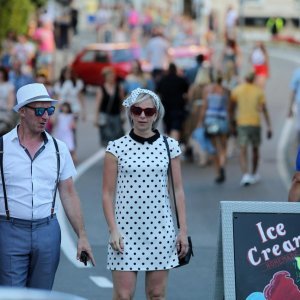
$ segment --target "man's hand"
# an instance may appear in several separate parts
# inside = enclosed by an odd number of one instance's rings
[[[85,236],[78,238],[77,255],[77,259],[84,263],[84,257],[82,256],[82,252],[86,252],[87,257],[87,261],[91,261],[92,265],[95,266],[96,264],[91,248],[87,239],[86,236]]]

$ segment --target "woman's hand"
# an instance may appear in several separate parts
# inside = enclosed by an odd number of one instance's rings
[[[110,233],[109,243],[114,251],[120,252],[123,253],[124,249],[124,245],[123,238],[118,230],[115,230]]]
[[[177,237],[176,246],[178,254],[179,259],[185,257],[188,251],[189,246],[188,243],[187,234],[182,232],[179,232]]]

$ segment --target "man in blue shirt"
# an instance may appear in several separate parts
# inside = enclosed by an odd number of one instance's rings
[[[292,92],[291,96],[291,100],[289,110],[288,116],[291,117],[293,116],[293,106],[296,101],[296,108],[297,126],[297,130],[298,142],[300,145],[300,68],[297,68],[294,72],[290,85],[290,88]],[[293,177],[291,186],[289,192],[288,201],[291,202],[296,202],[300,201],[300,147],[297,154],[296,163],[296,171]]]
[[[289,191],[288,200],[290,202],[299,202],[300,200],[300,150],[298,150],[296,161],[296,171],[292,179],[292,183]]]
[[[291,95],[291,99],[289,109],[288,117],[292,117],[293,115],[293,107],[295,102],[296,104],[296,123],[298,142],[300,146],[300,68],[297,68],[294,72],[290,83]]]

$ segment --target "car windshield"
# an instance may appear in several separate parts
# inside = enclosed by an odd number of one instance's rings
[[[121,62],[129,62],[133,60],[134,59],[133,50],[131,49],[120,49],[116,50],[113,50],[111,54],[111,56],[112,62],[116,63]]]

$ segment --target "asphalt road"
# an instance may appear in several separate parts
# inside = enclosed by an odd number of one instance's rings
[[[280,175],[278,156],[278,146],[282,137],[282,130],[285,124],[289,100],[288,86],[291,75],[296,65],[297,55],[296,49],[290,49],[274,46],[269,46],[269,50],[272,55],[271,60],[271,77],[267,85],[266,92],[274,133],[273,138],[267,142],[265,138],[262,145],[260,171],[263,180],[255,186],[243,187],[239,186],[241,175],[237,156],[230,158],[226,169],[227,179],[223,185],[215,185],[213,181],[214,176],[212,167],[201,168],[194,164],[182,161],[183,176],[187,202],[187,212],[189,232],[193,239],[195,257],[188,266],[170,271],[167,299],[176,300],[185,300],[213,299],[219,218],[219,203],[224,200],[239,201],[287,201],[287,186],[288,178],[283,179]],[[107,229],[101,207],[102,160],[92,162],[75,183],[81,199],[87,232],[91,242],[97,263],[96,268],[79,268],[70,262],[68,256],[72,251],[62,252],[61,259],[54,286],[54,290],[61,291],[84,297],[91,300],[112,299],[111,274],[106,268],[106,252],[108,237]],[[90,122],[93,111],[94,94],[90,92],[87,96],[89,119],[85,122],[81,122],[79,127],[78,148],[79,160],[83,163],[99,150],[99,141],[97,129]],[[145,299],[144,292],[144,275],[141,271],[138,277],[138,282],[135,299]],[[294,142],[291,143],[287,153],[290,169],[294,159]],[[244,61],[248,59],[245,51]],[[246,44],[245,49],[249,48]]]

